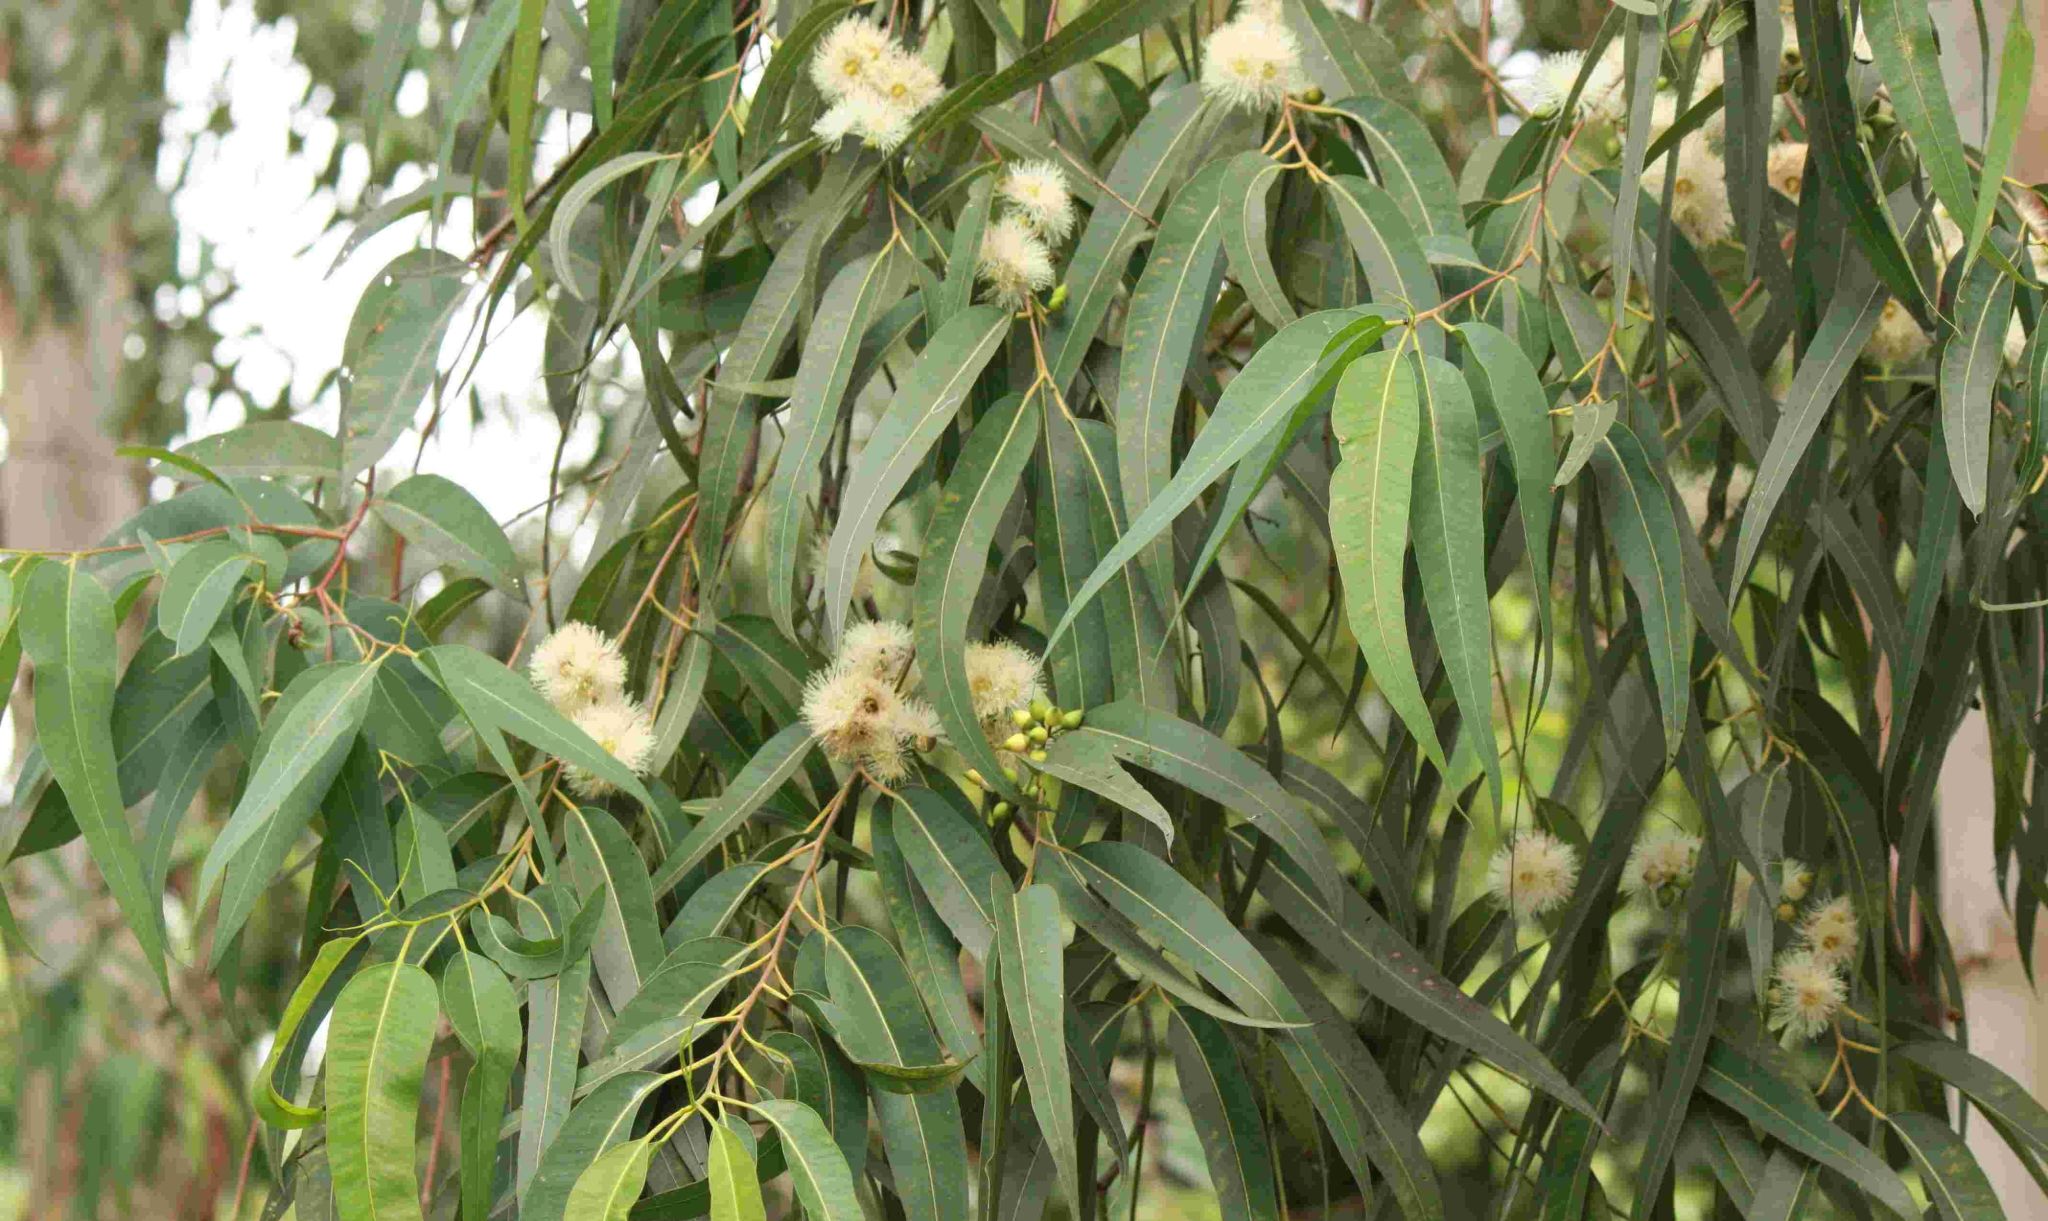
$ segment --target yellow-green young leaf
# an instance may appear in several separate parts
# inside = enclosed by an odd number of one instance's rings
[[[22,591],[19,619],[22,646],[36,667],[35,705],[38,736],[43,754],[96,864],[158,977],[167,988],[159,896],[151,891],[129,828],[118,780],[118,763],[111,728],[118,652],[113,604],[96,580],[73,563],[44,562],[36,566]]]
[[[1368,354],[1349,367],[1337,385],[1331,421],[1342,457],[1330,480],[1330,526],[1337,564],[1343,580],[1347,618],[1368,670],[1388,704],[1440,770],[1447,764],[1416,674],[1405,615],[1405,566],[1415,462],[1421,425],[1417,372],[1411,358],[1398,351]]]
[[[1268,206],[1270,191],[1283,177],[1284,168],[1260,151],[1248,151],[1232,159],[1218,188],[1219,214],[1222,219],[1222,237],[1233,275],[1260,316],[1276,329],[1293,322],[1297,316],[1274,269],[1268,245]]]
[[[1060,905],[1054,889],[1038,883],[1013,893],[1005,881],[994,882],[998,947],[1001,958],[1001,989],[1038,1128],[1058,1168],[1063,1191],[1078,1214],[1081,1190],[1080,1163],[1076,1145],[1072,1087],[1064,1036],[1066,1003]]]
[[[564,1209],[564,1221],[626,1221],[631,1207],[645,1186],[652,1147],[647,1140],[638,1140],[606,1150],[579,1177],[571,1191]],[[715,1194],[712,1214],[715,1221],[721,1218]],[[720,1146],[714,1142],[713,1163],[715,1168]],[[753,1184],[757,1209],[759,1201],[758,1184]],[[714,1126],[714,1134],[724,1134],[723,1126]]]
[[[1667,758],[1677,753],[1686,717],[1694,620],[1683,590],[1682,556],[1672,504],[1640,443],[1626,425],[1616,423],[1593,456],[1600,483],[1604,518],[1613,533],[1625,576],[1641,610],[1645,641],[1658,691]]]
[[[415,546],[468,574],[485,580],[510,597],[520,596],[519,561],[502,528],[478,500],[461,486],[439,475],[421,474],[405,480],[372,501],[372,513]]]
[[[1485,565],[1487,546],[1482,534],[1484,490],[1480,475],[1477,412],[1469,390],[1456,369],[1439,358],[1422,356],[1421,433],[1416,459],[1411,526],[1415,557],[1430,621],[1462,719],[1460,739],[1474,748],[1488,777],[1496,808],[1501,804],[1502,782],[1492,714],[1492,640]]]
[[[775,1099],[759,1102],[754,1110],[771,1124],[780,1136],[784,1157],[799,1202],[814,1221],[859,1221],[862,1215],[852,1176],[844,1156],[819,1115],[811,1108],[799,1102]]]
[[[286,1130],[306,1127],[319,1122],[325,1113],[322,1107],[303,1107],[287,1100],[276,1090],[275,1075],[284,1055],[295,1049],[296,1035],[306,1016],[362,938],[358,935],[325,942],[288,1000],[279,1022],[268,1054],[256,1077],[251,1097],[256,1110],[272,1126]]]
[[[535,1170],[520,1199],[520,1221],[565,1221],[568,1202],[583,1173],[605,1152],[629,1140],[642,1106],[663,1080],[654,1073],[626,1072],[611,1078],[577,1101],[568,1116],[542,1150]],[[576,1032],[563,1030],[555,1037],[568,1039],[573,1047]]]
[[[364,969],[341,991],[330,1020],[327,1053],[327,1144],[339,1216],[365,1221],[405,1221],[421,1218],[419,1182],[415,1163],[416,1129],[424,1071],[437,1019],[437,991],[430,975],[415,965],[385,961]]]
[[[340,475],[346,479],[376,464],[410,425],[436,375],[439,350],[456,310],[469,293],[463,280],[468,266],[461,258],[428,248],[404,252],[380,270],[357,304],[343,347],[343,367],[340,379]]]
[[[977,422],[943,488],[926,534],[928,540],[913,592],[913,620],[917,654],[931,704],[954,747],[993,784],[1013,800],[1017,797],[983,731],[966,669],[971,616],[985,576],[990,545],[1038,439],[1042,394],[1034,393],[1018,398],[1011,395],[993,406]]]
[[[764,1221],[765,1210],[752,1154],[738,1136],[723,1122],[714,1122],[710,1124],[711,1136],[708,1175],[711,1186],[710,1221]],[[572,1212],[566,1221],[578,1221]]]
[[[910,373],[904,377],[847,476],[839,516],[827,547],[823,585],[823,601],[833,637],[840,635],[859,566],[869,550],[882,517],[949,424],[1010,328],[1011,318],[1003,309],[986,305],[969,308],[945,325],[924,349]]]
[[[1944,1221],[2002,1221],[2007,1216],[1986,1174],[1964,1140],[1943,1117],[1917,1112],[1898,1112],[1889,1117],[1890,1126],[1911,1155],[1920,1175],[1923,1188]]]

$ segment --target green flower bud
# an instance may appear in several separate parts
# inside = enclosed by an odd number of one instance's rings
[[[1030,745],[1030,739],[1022,732],[1010,735],[1002,744],[1004,749],[1013,752],[1022,752],[1028,749]]]
[[[1014,785],[1020,779],[1020,774],[1017,769],[1013,767],[1005,766],[1002,770],[1005,777],[1008,781]]]
[[[1020,708],[1012,711],[1011,716],[1012,723],[1019,729],[1027,729],[1033,722],[1033,715],[1026,709]]]
[[[1012,808],[1010,804],[1006,801],[998,801],[994,806],[992,810],[993,816],[999,819],[1005,817],[1011,812]]]
[[[1048,756],[1047,752],[1042,749],[1032,749],[1027,756],[1033,763],[1041,763],[1047,760]]]
[[[1066,729],[1074,729],[1080,727],[1084,718],[1084,712],[1079,709],[1064,711],[1060,719],[1061,726]]]
[[[1033,726],[1026,735],[1032,743],[1042,745],[1048,740],[1049,732],[1043,724]]]
[[[977,769],[970,767],[965,772],[965,779],[978,788],[988,788],[986,782],[982,775]]]
[[[1032,699],[1030,706],[1030,713],[1035,720],[1042,722],[1049,720],[1053,712],[1053,708],[1049,701],[1042,697]]]

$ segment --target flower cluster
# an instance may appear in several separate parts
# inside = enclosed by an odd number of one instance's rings
[[[917,116],[941,96],[940,75],[915,54],[892,39],[880,25],[865,16],[850,16],[838,23],[821,41],[810,65],[811,78],[830,105],[812,128],[820,138],[835,145],[850,135],[885,153],[892,152],[907,139]]]
[[[903,693],[915,675],[915,656],[911,628],[899,622],[879,621],[856,625],[846,632],[831,665],[813,676],[803,691],[802,714],[828,755],[840,763],[860,768],[882,783],[893,783],[908,776],[910,750],[932,750],[940,735],[936,716],[928,703]]]
[[[1022,309],[1033,295],[1051,287],[1055,277],[1051,244],[1060,242],[1071,232],[1076,216],[1064,172],[1050,160],[1015,165],[1006,170],[996,192],[1006,205],[1006,213],[987,226],[977,258],[977,275],[997,303],[1010,310]]]
[[[1286,24],[1277,0],[1258,0],[1243,7],[1231,20],[1215,28],[1204,41],[1201,86],[1207,96],[1226,108],[1260,112],[1280,105],[1288,94],[1306,89],[1299,42]]]
[[[1846,973],[1860,944],[1860,929],[1853,906],[1846,896],[1815,902],[1798,925],[1798,946],[1780,955],[1775,966],[1771,1022],[1772,1029],[1785,1029],[1800,1039],[1810,1038],[1824,1030],[1847,999]],[[1785,896],[1796,902],[1789,884]],[[1810,881],[1810,874],[1800,874],[1801,880]]]
[[[1579,866],[1577,851],[1547,832],[1530,830],[1521,832],[1494,853],[1488,866],[1487,885],[1497,902],[1520,921],[1547,913],[1567,900],[1576,882]]]
[[[591,624],[571,621],[550,634],[534,649],[528,664],[528,676],[538,690],[556,708],[636,776],[647,773],[656,741],[651,715],[626,690],[627,669],[624,655],[615,641]],[[580,767],[570,764],[565,771],[566,784],[578,795],[592,800],[613,791],[614,785]]]
[[[1623,891],[1633,897],[1660,907],[1667,907],[1690,886],[1696,870],[1701,837],[1667,826],[1642,836],[1633,847],[1625,868],[1621,884]]]

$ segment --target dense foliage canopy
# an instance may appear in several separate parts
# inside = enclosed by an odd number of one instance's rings
[[[2037,711],[2048,698],[2041,482],[2048,473],[2048,207],[2007,173],[2034,53],[2022,18],[2007,32],[1988,130],[1967,142],[1944,90],[1925,4],[1618,0],[1585,52],[1554,55],[1509,89],[1449,12],[1425,20],[1468,61],[1484,116],[1452,116],[1377,24],[1304,0],[852,4],[851,0],[490,0],[440,49],[412,45],[422,3],[398,0],[372,57],[369,138],[407,61],[437,63],[427,184],[371,208],[350,242],[467,199],[476,248],[408,251],[375,276],[344,339],[337,431],[275,416],[145,456],[178,487],[87,551],[14,556],[0,582],[5,666],[33,665],[35,734],[6,848],[17,859],[81,837],[151,976],[175,990],[191,971],[254,997],[276,1031],[251,1085],[273,1205],[303,1219],[897,1218],[1178,1216],[1153,1166],[1196,1158],[1227,1221],[1334,1214],[1442,1221],[1469,1192],[1500,1216],[2000,1216],[1943,1089],[2043,1174],[2048,1111],[1973,1054],[1934,881],[1936,817],[1993,820],[1996,855],[1979,863],[2030,943],[2048,859]],[[415,456],[514,314],[543,313],[556,494],[522,537]],[[1935,808],[1946,743],[1978,706],[1992,730],[1994,808]],[[575,470],[560,459],[599,388],[630,387],[608,459]],[[297,938],[289,980],[246,978],[251,939]]]

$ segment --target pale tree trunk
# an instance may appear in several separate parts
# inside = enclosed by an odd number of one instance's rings
[[[1993,789],[1987,726],[1982,712],[1969,712],[1945,758],[1938,788],[1941,913],[1959,962],[1972,1051],[2005,1071],[2036,1097],[2048,1096],[2048,1001],[2027,981],[2008,904],[2011,894],[1993,886]],[[1972,0],[1942,0],[1933,13],[1943,40],[1943,67],[1967,143],[1981,140],[1985,117],[1998,87],[1996,74],[2009,21],[2026,21],[2039,42],[2027,117],[2009,173],[2030,184],[2048,178],[2048,0],[2025,0],[2024,11],[2012,0],[1985,0],[1984,11],[1991,33],[1988,72],[1978,43]],[[2048,1197],[1982,1116],[1973,1118],[1968,1142],[1991,1180],[2009,1218],[2048,1218]],[[2034,961],[2048,964],[2048,930],[2042,930],[2034,948]]]

